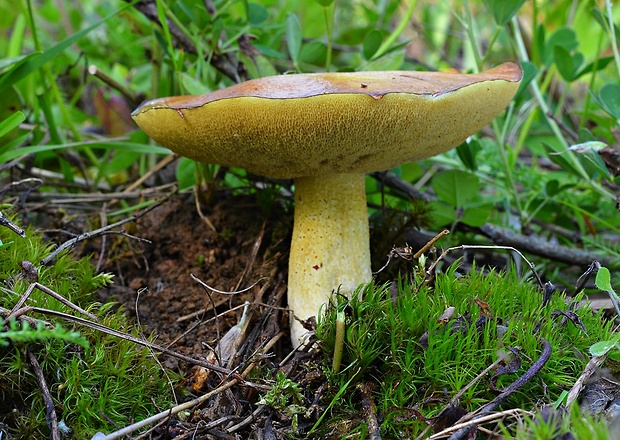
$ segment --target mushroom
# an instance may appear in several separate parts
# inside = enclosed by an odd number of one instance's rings
[[[439,154],[452,148],[487,124],[508,105],[520,83],[522,72],[519,64],[505,63],[493,69],[475,74],[403,71],[295,74],[268,77],[252,80],[203,95],[162,98],[144,103],[132,113],[133,119],[151,138],[179,154],[201,162],[240,167],[262,176],[294,179],[295,193],[294,227],[289,260],[288,306],[301,321],[316,316],[334,291],[353,292],[360,284],[371,282],[368,216],[365,192],[365,173],[386,169]],[[294,343],[304,341],[307,331],[292,316],[291,335]]]

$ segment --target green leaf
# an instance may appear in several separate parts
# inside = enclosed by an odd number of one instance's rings
[[[404,54],[401,50],[397,52],[394,52],[375,59],[364,66],[363,71],[377,71],[394,70],[398,70],[401,68],[404,61]]]
[[[363,42],[363,48],[362,52],[363,56],[366,60],[370,60],[374,55],[377,51],[381,45],[383,40],[383,35],[380,31],[376,29],[372,29],[366,35]]]
[[[501,26],[505,25],[517,12],[525,2],[525,0],[484,0],[483,2],[489,11],[493,16],[497,24]]]
[[[579,158],[584,159],[581,161],[589,175],[594,178],[599,176],[595,176],[598,174],[608,180],[613,179],[607,167],[598,152],[592,149],[591,149],[578,156]]]
[[[302,42],[302,32],[300,22],[297,16],[293,13],[289,13],[286,18],[286,27],[287,47],[292,60],[297,70],[299,71],[299,58]]]
[[[557,44],[554,48],[554,60],[559,72],[563,79],[570,82],[576,78],[578,69],[580,68],[583,63],[584,59],[582,54],[578,52],[573,55],[564,47]]]
[[[176,170],[176,180],[180,191],[193,187],[196,183],[196,162],[190,159],[183,157],[181,157],[178,162]]]
[[[474,227],[479,227],[483,225],[487,220],[492,209],[488,206],[480,207],[466,207],[464,210],[462,215],[459,219],[460,222],[469,226]]]
[[[315,40],[303,45],[300,55],[300,61],[306,63],[312,64],[318,66],[324,66],[326,61],[327,49],[326,45],[322,41]]]
[[[52,60],[77,41],[104,23],[132,6],[132,4],[128,4],[96,23],[75,34],[41,53],[34,53],[22,59],[14,65],[14,67],[5,74],[0,77],[0,93],[4,92],[6,89],[27,76]]]
[[[451,205],[456,208],[461,208],[478,193],[480,186],[478,177],[474,174],[460,170],[449,170],[440,172],[434,175],[431,182],[431,185],[439,199]]]
[[[560,193],[563,188],[561,187],[560,186],[559,181],[554,179],[547,182],[545,186],[545,193],[548,197],[552,197]]]
[[[431,208],[431,214],[432,226],[436,228],[440,228],[454,223],[456,220],[456,212],[454,207],[444,202],[438,200],[434,200],[429,203],[429,207]]]
[[[472,139],[468,142],[464,142],[456,148],[456,152],[460,159],[467,168],[472,171],[476,171],[477,167],[476,156],[480,152],[482,148],[480,144],[477,140]]]
[[[4,120],[0,122],[0,138],[4,136],[11,131],[19,126],[25,119],[25,115],[20,110]]]
[[[620,339],[620,335],[619,335],[610,340],[601,341],[590,346],[589,351],[592,356],[603,356],[615,347],[616,347]]]
[[[327,7],[331,5],[335,0],[316,0],[318,4],[319,4],[324,7]]]
[[[596,60],[588,64],[581,70],[575,75],[575,80],[584,75],[591,73],[602,70],[608,66],[613,60],[613,56],[609,56],[607,57],[603,57]]]
[[[550,145],[544,142],[542,144],[547,153],[547,157],[554,163],[559,166],[564,170],[573,174],[579,177],[584,177],[580,171],[565,155],[573,154],[568,151],[560,152]]]
[[[248,20],[251,25],[255,26],[259,25],[264,22],[269,18],[269,13],[265,7],[257,3],[250,2],[248,5]]]
[[[600,90],[598,96],[599,100],[602,105],[603,109],[616,119],[620,119],[620,85],[611,83],[603,86]]]
[[[199,95],[204,94],[209,92],[211,90],[207,86],[192,76],[185,72],[181,72],[180,79],[183,85],[183,88],[191,95]]]
[[[601,267],[598,271],[596,276],[595,283],[596,287],[601,290],[608,292],[613,291],[611,284],[610,271],[605,267]]]
[[[545,65],[549,66],[554,62],[555,50],[556,46],[562,47],[569,53],[575,50],[579,44],[574,30],[567,27],[560,28],[551,35],[544,45],[543,61]]]
[[[538,72],[538,68],[535,64],[526,61],[521,63],[523,71],[523,77],[515,96],[518,96],[527,88]]]

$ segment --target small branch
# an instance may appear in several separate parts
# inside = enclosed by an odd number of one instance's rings
[[[121,338],[152,349],[156,351],[179,359],[192,364],[204,367],[227,376],[234,374],[234,371],[203,361],[186,356],[155,344],[148,341],[137,338],[130,335],[110,328],[98,323],[64,313],[52,310],[36,307],[27,306],[13,313],[11,317],[18,318],[25,314],[32,312],[40,313],[59,318],[99,331],[106,334]],[[262,389],[261,386],[256,385],[257,387]]]
[[[237,384],[239,380],[235,378],[221,386],[195,399],[154,415],[139,422],[133,424],[107,435],[98,432],[91,440],[114,440],[120,438],[140,429],[185,410],[195,407],[213,396],[226,390]]]
[[[510,246],[516,247],[524,251],[540,256],[565,263],[583,266],[588,266],[593,260],[597,260],[601,261],[603,265],[613,267],[615,265],[609,257],[584,250],[557,245],[535,237],[522,235],[505,228],[500,227],[489,223],[487,223],[477,229],[480,233],[490,239],[495,243]]]
[[[28,361],[34,371],[37,382],[42,393],[44,405],[45,405],[46,420],[50,429],[50,440],[61,440],[57,417],[52,397],[41,368],[36,358],[33,353],[28,350],[26,352],[28,359]]]
[[[15,233],[23,238],[27,237],[26,236],[25,231],[21,228],[12,222],[7,218],[0,212],[0,225],[9,229]]]
[[[194,407],[204,402],[210,398],[226,390],[239,383],[244,383],[244,378],[256,367],[256,362],[252,362],[243,372],[228,382],[213,390],[191,401],[176,406],[129,426],[108,435],[97,433],[92,440],[114,440],[122,437],[151,424],[171,416],[180,412]],[[279,332],[261,351],[264,353],[271,349],[275,343],[283,334]]]
[[[364,382],[358,385],[362,398],[362,405],[364,412],[368,431],[367,438],[370,440],[382,440],[380,426],[377,417],[375,404],[372,397],[372,389],[369,383]]]
[[[596,373],[607,358],[607,354],[603,356],[595,356],[589,361],[581,375],[575,383],[569,392],[566,400],[565,407],[570,408],[571,404],[575,402],[579,395],[585,384],[594,373]]]
[[[546,340],[542,338],[543,350],[538,360],[520,377],[516,380],[494,399],[482,408],[471,421],[477,421],[481,416],[485,416],[494,411],[510,396],[532,379],[536,375],[540,372],[549,359],[552,353],[552,349],[550,343]],[[479,425],[477,423],[458,430],[449,437],[449,440],[459,440],[464,438],[468,438],[468,434]]]
[[[74,238],[67,241],[62,244],[48,256],[41,260],[41,264],[45,266],[49,265],[51,261],[63,251],[72,247],[79,242],[101,236],[108,233],[113,229],[123,225],[137,220],[149,212],[163,204],[169,197],[166,198],[154,204],[135,215],[93,231],[91,231],[81,234]]]
[[[97,321],[97,317],[90,313],[68,300],[48,287],[38,282],[33,282],[28,286],[27,290],[23,293],[18,301],[14,306],[5,319],[3,325],[7,324],[11,318],[16,317],[35,288],[57,300],[68,307],[83,315],[88,317],[94,321]],[[0,288],[4,291],[9,289]]]

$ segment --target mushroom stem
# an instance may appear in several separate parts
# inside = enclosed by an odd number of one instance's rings
[[[368,217],[365,188],[365,175],[361,173],[351,173],[322,176],[295,178],[295,206],[294,225],[289,265],[288,296],[289,307],[298,319],[305,320],[320,313],[321,307],[328,303],[332,292],[339,291],[346,294],[353,292],[360,284],[370,282],[372,277],[370,261]],[[291,336],[293,342],[303,343],[308,332],[298,321],[291,318]]]

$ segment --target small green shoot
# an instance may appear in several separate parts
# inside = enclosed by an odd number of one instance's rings
[[[272,387],[257,403],[259,405],[267,405],[278,411],[286,414],[292,417],[292,423],[293,431],[297,432],[298,420],[299,415],[307,417],[309,413],[309,409],[303,406],[304,401],[301,387],[295,382],[285,376],[285,374],[279,371],[276,375],[275,382]]]
[[[11,319],[8,330],[0,332],[0,346],[8,347],[10,343],[17,344],[23,344],[33,342],[43,342],[52,339],[63,341],[72,344],[76,344],[86,349],[90,346],[88,340],[78,332],[71,331],[58,324],[52,329],[47,328],[42,321],[38,323],[35,329],[25,320],[21,326],[17,321]]]
[[[605,267],[599,267],[595,280],[595,285],[601,290],[607,292],[611,300],[614,305],[619,316],[620,316],[620,310],[618,310],[618,302],[620,299],[611,285],[611,278],[609,269]],[[620,332],[617,335],[610,339],[597,342],[590,347],[589,351],[592,356],[605,356],[613,349],[618,348],[618,344],[620,341]]]

